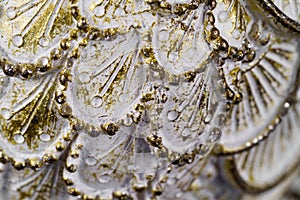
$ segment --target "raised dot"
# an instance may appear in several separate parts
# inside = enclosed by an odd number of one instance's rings
[[[215,21],[215,18],[213,14],[209,12],[207,14],[207,19],[210,25],[214,25]]]
[[[55,98],[57,103],[61,104],[65,103],[66,98],[64,94],[62,93],[63,94],[57,93]]]
[[[69,40],[65,38],[61,40],[60,43],[60,47],[64,50],[66,50],[70,48],[70,44],[71,45]]]
[[[219,128],[214,128],[210,133],[210,141],[213,142],[217,142],[219,140],[221,136],[221,132]]]
[[[169,83],[169,84],[174,85],[178,85],[180,81],[180,78],[178,76],[174,75],[170,75],[168,79]]]
[[[131,117],[129,116],[128,116],[124,119],[123,120],[123,124],[126,126],[128,126],[132,125],[133,121]]]
[[[87,156],[86,160],[85,158],[85,163],[89,166],[94,166],[97,162],[96,158],[92,156]]]
[[[78,36],[78,31],[77,30],[73,30],[70,32],[70,36],[72,39],[76,39]]]
[[[43,38],[42,36],[39,40],[39,45],[43,47],[44,47],[48,46],[50,42],[49,43],[49,39],[43,36]]]
[[[65,149],[65,145],[61,142],[57,142],[56,145],[56,150],[59,151],[63,151]]]
[[[162,169],[166,169],[168,167],[168,163],[167,159],[160,159],[158,165],[159,168]]]
[[[256,55],[256,52],[252,49],[250,49],[247,54],[246,57],[248,62],[250,62],[254,60]]]
[[[128,101],[129,98],[130,100],[130,95],[126,93],[124,93],[119,96],[119,100],[120,102],[124,102]]]
[[[68,190],[67,190],[70,195],[75,196],[76,196],[80,195],[80,193],[77,189],[73,188],[68,188]]]
[[[237,29],[235,29],[234,31],[233,29],[232,36],[234,39],[239,39],[241,36],[241,31]]]
[[[211,39],[213,39],[213,40],[219,37],[220,33],[218,29],[214,27],[213,27],[210,32],[211,32]]]
[[[66,169],[71,173],[73,173],[77,171],[77,166],[73,164],[67,163],[66,164]]]
[[[101,106],[103,102],[102,98],[98,96],[94,96],[91,101],[91,105],[96,108],[100,107]]]
[[[181,134],[183,137],[187,137],[191,135],[192,133],[190,129],[189,128],[185,128],[182,132]]]
[[[199,153],[203,155],[204,154],[206,154],[209,150],[209,146],[205,144],[201,144],[199,147],[200,152]]]
[[[93,10],[94,15],[97,17],[102,17],[105,13],[105,7],[103,6],[97,5],[99,6],[96,6]]]
[[[212,118],[212,114],[211,113],[207,113],[207,114],[204,119],[204,123],[209,123],[210,122]]]
[[[68,58],[66,62],[66,67],[69,68],[73,67],[74,65],[74,59],[70,58]]]
[[[259,141],[258,138],[254,138],[253,141],[254,145],[255,144]]]
[[[51,68],[51,63],[49,59],[50,58],[45,57],[41,57],[38,61],[36,65],[36,66],[40,72],[45,72]]]
[[[51,139],[50,135],[46,133],[42,133],[39,137],[41,141],[46,142],[47,142]]]
[[[166,30],[161,30],[158,35],[158,40],[162,42],[167,41],[169,38],[169,32]]]
[[[220,15],[219,13],[218,17],[220,21],[221,22],[225,22],[229,19],[228,14],[226,11],[222,11],[221,13],[220,11]]]
[[[82,17],[80,18],[79,18],[77,23],[77,27],[82,30],[83,29],[87,26],[87,23],[86,18]]]
[[[16,7],[9,7],[6,11],[6,15],[8,19],[12,20],[12,19],[16,18],[17,14],[17,12]]]
[[[267,45],[269,43],[270,39],[270,33],[266,31],[264,31],[260,33],[260,41],[261,45]]]
[[[21,134],[15,134],[14,137],[15,142],[19,144],[20,144],[24,143],[25,139]]]
[[[12,38],[12,40],[13,44],[17,47],[21,47],[23,44],[24,43],[23,38],[22,36],[18,34],[19,35],[14,35]]]
[[[217,124],[220,126],[225,124],[226,120],[226,118],[224,114],[220,114],[217,119]]]
[[[10,76],[14,76],[16,74],[17,70],[16,66],[12,64],[8,63],[4,63],[2,69],[3,67],[3,71],[5,75]]]
[[[80,73],[78,78],[80,82],[86,84],[90,82],[90,76],[88,72],[82,72]]]
[[[228,47],[229,47],[228,43],[225,39],[221,38],[219,42],[218,44],[217,42],[217,45],[219,49],[219,50],[224,51],[226,51],[224,52],[228,51]]]
[[[284,104],[284,108],[289,108],[290,106],[289,102],[285,102]]]
[[[2,117],[7,120],[11,117],[11,113],[10,112],[7,108],[3,108],[1,111]]]
[[[33,74],[33,66],[28,64],[23,64],[23,65],[19,67],[19,71],[21,76],[24,78],[28,78],[32,76]]]
[[[170,61],[174,63],[177,62],[178,62],[179,58],[180,60],[180,55],[179,57],[178,52],[174,52],[170,53],[168,57]]]
[[[62,51],[60,49],[56,48],[54,48],[50,53],[50,55],[51,59],[56,60],[60,59],[62,56]]]
[[[111,180],[111,176],[109,174],[105,173],[106,174],[102,174],[99,178],[99,181],[102,183],[106,183],[110,181]]]
[[[182,198],[183,194],[182,192],[176,192],[174,195],[174,197],[178,199],[178,198]]]
[[[70,117],[72,113],[72,109],[69,105],[65,104],[64,104],[61,106],[60,113],[63,117]]]
[[[87,127],[86,128],[88,133],[91,137],[95,137],[99,136],[100,132],[101,131],[97,130],[94,126],[87,125]]]
[[[101,126],[102,130],[107,134],[111,136],[115,135],[119,128],[118,125],[110,122],[109,122],[107,123],[106,123],[102,125]]]
[[[176,110],[172,110],[168,112],[167,116],[170,121],[174,121],[178,118],[179,114]]]
[[[23,170],[26,166],[25,162],[19,162],[15,161],[14,160],[13,165],[15,168],[15,169],[19,170]]]

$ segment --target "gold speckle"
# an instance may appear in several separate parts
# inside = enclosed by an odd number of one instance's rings
[[[52,50],[50,54],[51,59],[56,60],[60,59],[62,56],[62,51],[60,49],[56,48]]]
[[[70,150],[70,156],[73,158],[78,158],[79,156],[79,151],[77,150]]]
[[[1,150],[0,153],[0,162],[5,164],[6,163],[10,160],[9,159],[7,155],[5,155]]]
[[[20,75],[24,78],[28,78],[32,76],[34,71],[34,66],[29,64],[23,64],[19,66],[19,71]]]
[[[76,30],[71,30],[70,33],[70,38],[75,39],[79,38],[78,37],[78,30],[74,29]]]
[[[61,107],[59,111],[62,117],[67,118],[71,116],[72,114],[72,109],[68,104],[64,103]]]
[[[80,46],[84,46],[83,47],[87,46],[88,42],[88,39],[87,38],[83,38],[80,43]]]
[[[76,172],[77,168],[74,164],[72,164],[66,163],[66,168],[69,172],[73,173]]]
[[[5,75],[9,76],[13,76],[15,75],[17,71],[17,67],[15,65],[8,63],[5,61],[1,62],[0,61],[0,66],[2,69]]]
[[[74,48],[71,53],[70,56],[71,58],[78,59],[80,56],[79,49],[78,48]]]
[[[94,200],[96,198],[93,198],[85,194],[82,196],[82,199],[85,200]]]
[[[72,137],[71,138],[71,133],[66,133],[63,137],[64,140],[67,141],[71,141]]]
[[[48,153],[43,156],[43,161],[45,162],[52,163],[58,160],[58,159],[57,155],[56,155],[52,153]]]
[[[66,185],[70,186],[74,184],[73,181],[68,178],[64,177],[63,178],[63,179],[66,184]]]
[[[12,163],[14,164],[13,165],[15,169],[19,170],[23,170],[26,166],[25,162],[20,162],[16,161]]]
[[[29,165],[32,169],[36,170],[42,167],[43,163],[39,160],[41,159],[35,158],[31,159],[29,159]]]
[[[36,66],[37,70],[41,72],[45,72],[49,70],[50,68],[51,70],[52,65],[50,59],[46,57],[41,57],[43,58],[40,58],[36,64]]]
[[[106,123],[101,126],[101,127],[103,131],[107,134],[111,136],[115,135],[115,134],[118,130],[118,125],[117,125],[113,123]]]
[[[66,50],[70,48],[70,44],[71,45],[69,40],[67,39],[62,39],[60,42],[60,47],[64,50]]]
[[[73,196],[77,196],[81,194],[80,193],[76,188],[68,188],[68,193]]]
[[[59,142],[57,142],[56,145],[56,150],[59,151],[63,151],[65,149],[65,145],[63,143]]]

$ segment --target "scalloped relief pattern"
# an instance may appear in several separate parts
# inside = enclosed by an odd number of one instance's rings
[[[299,127],[300,121],[299,96],[299,51],[299,34],[297,30],[300,15],[298,1],[263,0],[257,6],[261,9],[268,9],[268,19],[248,1],[228,0],[145,0],[141,1],[109,0],[26,0],[0,1],[0,176],[1,189],[5,199],[242,199],[245,194],[277,194],[297,170],[300,159],[299,152]]]

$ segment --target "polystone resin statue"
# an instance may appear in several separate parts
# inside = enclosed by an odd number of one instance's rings
[[[295,0],[0,0],[0,200],[51,200],[94,199],[181,200],[188,199],[195,200],[300,199],[299,175],[300,145],[300,2]]]

